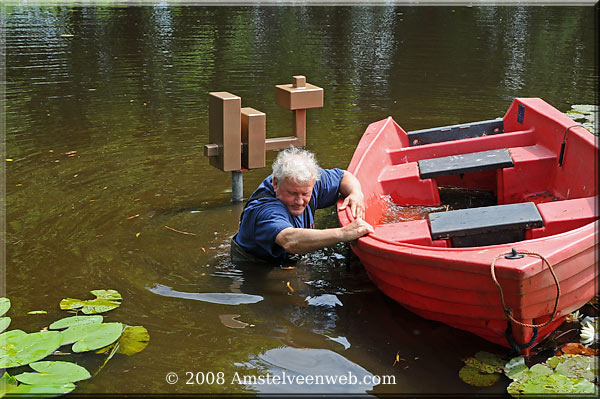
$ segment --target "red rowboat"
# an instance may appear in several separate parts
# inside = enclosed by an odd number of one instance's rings
[[[348,168],[361,181],[366,203],[366,221],[373,225],[375,232],[352,243],[352,248],[380,290],[414,313],[473,333],[495,343],[529,354],[530,349],[558,327],[568,314],[581,307],[598,293],[596,245],[598,238],[597,186],[598,144],[597,137],[539,98],[516,98],[502,119],[407,132],[390,117],[369,125],[358,145]],[[470,192],[486,192],[494,202],[486,206],[449,208],[442,203],[446,193],[457,188]],[[337,211],[342,227],[354,220],[349,210]],[[401,217],[389,220],[390,210],[399,211]]]

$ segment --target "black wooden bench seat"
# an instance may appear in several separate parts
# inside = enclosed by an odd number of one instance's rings
[[[543,220],[534,202],[521,203],[511,204],[465,209],[443,212],[429,213],[429,219],[432,239],[450,239],[453,247],[467,247],[500,244],[525,240],[525,229],[543,226]]]
[[[409,140],[411,146],[414,146],[451,141],[479,137],[489,135],[499,134],[504,132],[503,119],[491,120],[446,126],[442,127],[425,129],[407,132]]]
[[[418,162],[421,179],[472,172],[504,168],[514,166],[513,161],[507,148],[485,151],[435,158],[419,160]]]

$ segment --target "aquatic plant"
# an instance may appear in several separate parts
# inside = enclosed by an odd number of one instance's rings
[[[544,363],[537,364],[529,368],[518,360],[514,364],[520,364],[518,370],[511,369],[506,375],[514,381],[507,388],[508,393],[514,397],[531,394],[550,394],[595,393],[598,387],[593,383],[598,372],[596,368],[597,358],[592,356],[574,355],[563,355],[550,358]]]
[[[596,318],[591,317],[587,317],[582,320],[581,325],[580,342],[585,345],[588,346],[594,343],[599,341],[599,334],[597,331],[597,323]]]
[[[75,315],[55,321],[48,327],[39,332],[27,333],[21,330],[11,330],[0,333],[0,368],[5,369],[27,365],[36,372],[26,372],[13,376],[6,372],[0,379],[0,398],[6,394],[17,395],[33,395],[42,394],[46,397],[58,396],[74,391],[76,382],[91,378],[89,371],[75,363],[60,361],[40,361],[56,352],[59,347],[72,344],[71,351],[77,353],[97,350],[97,353],[110,353],[104,363],[94,375],[98,373],[116,353],[131,355],[139,352],[147,346],[150,338],[147,330],[142,326],[128,326],[118,322],[105,323],[102,315],[81,316]],[[63,299],[60,303],[60,308],[66,310],[81,311],[87,314],[107,312],[120,306],[122,298],[118,292],[113,290],[97,290],[91,291],[97,298],[92,300],[81,300],[70,298]],[[10,308],[10,299],[0,297],[0,316],[4,315]],[[10,323],[10,317],[0,317],[0,329],[5,330]]]
[[[596,124],[598,112],[598,106],[594,105],[572,105],[571,109],[566,112],[565,114],[576,122],[581,123],[583,127],[590,131],[592,133],[596,135],[599,133],[596,130]]]

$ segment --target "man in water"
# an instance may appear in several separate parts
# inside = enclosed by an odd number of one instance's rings
[[[363,220],[365,211],[364,198],[359,181],[350,172],[339,169],[320,169],[313,153],[293,147],[280,152],[272,165],[273,173],[264,180],[250,198],[242,214],[239,231],[232,239],[231,248],[231,256],[233,261],[284,263],[290,258],[291,254],[303,254],[342,242],[352,241],[362,236],[373,232],[373,227]],[[344,227],[324,229],[314,229],[314,214],[316,210],[334,205],[337,201],[340,193],[344,198],[341,209],[349,207],[355,220]]]

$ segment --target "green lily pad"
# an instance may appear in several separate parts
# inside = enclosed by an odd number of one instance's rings
[[[16,367],[40,360],[52,353],[62,344],[62,337],[60,333],[55,331],[47,331],[28,334],[21,332],[10,335],[11,331],[1,335],[7,340],[1,341],[0,354],[0,368],[5,368]]]
[[[3,332],[9,326],[11,322],[11,318],[9,317],[0,317],[0,332]]]
[[[119,345],[117,352],[123,354],[130,356],[145,349],[149,342],[150,337],[146,328],[142,326],[127,326],[123,332],[123,333],[117,342],[112,344],[97,351],[97,353],[104,353],[113,349],[114,345]]]
[[[52,323],[49,327],[51,329],[61,329],[77,325],[94,324],[98,324],[102,323],[103,319],[103,315],[95,315],[91,316],[73,316],[64,318],[56,321]]]
[[[116,290],[94,290],[90,292],[97,298],[92,300],[83,300],[71,298],[67,298],[60,301],[60,308],[63,310],[80,310],[85,314],[94,314],[106,312],[115,309],[121,305],[122,297]]]
[[[1,297],[0,300],[0,316],[2,316],[10,309],[11,305],[10,299],[5,297]]]
[[[513,396],[517,397],[523,394],[561,394],[584,393],[595,393],[596,387],[594,384],[586,380],[582,380],[572,379],[560,374],[553,373],[550,375],[539,375],[522,381],[518,380],[513,381],[507,388],[508,393]]]
[[[470,365],[476,368],[483,373],[491,374],[494,373],[499,373],[503,372],[504,368],[505,361],[493,354],[486,352],[480,351],[474,357],[468,358],[464,360],[467,365]]]
[[[123,323],[114,322],[113,323],[91,324],[82,324],[72,326],[60,333],[62,338],[62,345],[74,343],[72,350],[75,352],[82,352],[99,349],[115,342],[121,335],[123,331]]]
[[[504,372],[507,377],[513,379],[513,380],[518,379],[521,373],[530,370],[525,363],[524,357],[520,356],[514,358],[507,362],[504,368]]]
[[[0,398],[2,393],[2,392],[6,392],[6,391],[9,387],[14,386],[16,387],[18,384],[17,380],[12,376],[10,376],[6,371],[2,377],[0,377]]]
[[[22,383],[33,385],[46,385],[63,384],[75,382],[87,379],[91,377],[90,373],[84,368],[74,363],[59,361],[43,361],[29,364],[29,366],[37,372],[37,373],[26,372],[15,376],[15,379]]]
[[[10,330],[0,334],[0,349],[9,344],[9,341],[21,336],[27,335],[27,333],[21,330]]]
[[[500,378],[500,373],[489,373],[480,371],[478,367],[476,367],[470,364],[466,364],[459,372],[459,377],[467,384],[479,387],[488,387],[494,385]]]
[[[593,382],[598,373],[597,366],[597,357],[577,355],[564,355],[555,357],[548,360],[547,363],[554,365],[555,372],[570,378],[577,379],[584,379]]]
[[[71,383],[66,384],[36,385],[20,384],[16,386],[8,386],[8,388],[5,392],[0,389],[0,395],[3,393],[9,394],[11,398],[16,397],[22,397],[29,398],[33,397],[40,398],[47,398],[61,396],[75,390],[75,385]]]

